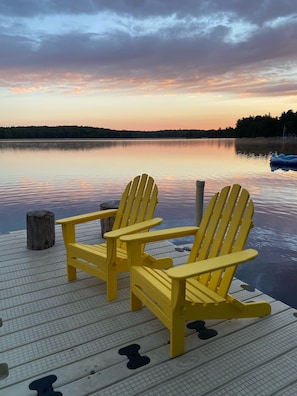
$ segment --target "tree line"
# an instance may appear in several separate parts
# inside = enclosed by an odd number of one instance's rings
[[[0,139],[40,139],[44,138],[55,139],[87,139],[85,138],[94,139],[100,138],[103,139],[111,139],[116,138],[127,139],[150,138],[187,138],[220,137],[234,137],[234,131],[231,127],[224,130],[180,130],[141,131],[116,130],[101,128],[81,126],[20,126],[18,127],[0,127]]]
[[[79,139],[94,138],[108,139],[119,138],[123,139],[148,138],[219,138],[264,137],[297,136],[297,113],[292,110],[288,110],[287,112],[283,112],[280,117],[272,117],[271,114],[262,116],[259,115],[242,118],[237,121],[235,128],[229,127],[225,129],[211,130],[182,129],[174,130],[146,131],[113,130],[106,128],[101,128],[82,126],[28,126],[6,127],[0,127],[0,139],[41,139],[45,138],[56,139]]]
[[[297,136],[297,112],[294,113],[293,110],[288,110],[287,112],[283,112],[280,117],[271,117],[271,115],[258,116],[251,116],[241,119],[237,121],[235,130],[236,132],[236,137],[262,137]]]

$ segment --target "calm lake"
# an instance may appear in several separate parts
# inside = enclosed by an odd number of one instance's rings
[[[53,211],[57,218],[98,210],[101,202],[120,198],[124,186],[135,176],[142,173],[148,173],[156,180],[159,190],[159,203],[155,215],[165,218],[161,228],[195,224],[195,208],[196,180],[205,180],[204,200],[205,206],[213,194],[227,184],[238,183],[249,190],[255,204],[254,227],[250,234],[247,246],[256,248],[260,253],[257,259],[240,267],[236,274],[238,278],[261,290],[277,299],[297,308],[297,172],[290,170],[271,170],[269,161],[271,152],[297,154],[297,140],[237,139],[190,139],[184,140],[82,140],[0,141],[0,167],[1,171],[0,190],[0,233],[5,233],[26,228],[26,215],[28,211],[41,209]],[[174,243],[185,243],[190,241],[182,240]]]

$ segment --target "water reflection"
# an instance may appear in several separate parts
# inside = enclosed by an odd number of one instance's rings
[[[198,140],[184,139],[135,139],[132,140],[128,139],[79,139],[74,140],[70,139],[36,139],[32,140],[28,139],[22,140],[0,140],[0,151],[9,150],[31,150],[35,151],[52,150],[79,150],[77,151],[86,150],[94,150],[115,147],[141,146],[170,147],[180,147],[184,148],[193,146]],[[234,147],[234,139],[199,139],[199,146],[216,147]]]
[[[0,141],[0,151],[9,150],[7,149],[16,151],[21,150],[37,151],[56,150],[68,150],[72,151],[75,150],[89,150],[109,148],[116,146],[118,142],[111,140],[91,140],[86,139],[76,140],[69,140],[65,139],[57,140],[47,140],[45,139],[41,140],[35,139],[37,140],[8,140]]]
[[[287,154],[297,154],[297,139],[291,138],[280,138],[268,139],[264,138],[250,139],[246,139],[235,139],[235,149],[237,154],[243,154],[249,156],[261,156],[270,157],[271,153],[275,152]]]
[[[120,139],[109,140],[103,139],[62,139],[58,140],[54,139],[39,139],[32,140],[28,139],[20,140],[0,140],[0,151],[9,150],[34,150],[32,151],[45,150],[94,150],[115,147],[144,146],[183,147],[194,147],[198,141],[199,147],[216,148],[235,148],[235,153],[239,155],[256,156],[270,156],[271,152],[285,153],[283,154],[297,153],[297,139],[285,138],[273,138],[269,139],[265,138],[249,139],[241,138],[239,139],[198,139],[194,140],[190,139],[142,139],[138,140]]]
[[[259,257],[252,263],[242,266],[238,272],[238,277],[269,294],[297,308],[294,286],[297,282],[297,240],[296,231],[297,203],[296,172],[278,170],[271,172],[269,161],[271,152],[297,153],[297,142],[284,139],[241,139],[237,140],[229,139],[180,139],[175,140],[140,140],[18,141],[0,141],[0,167],[1,171],[0,188],[0,229],[2,233],[25,228],[25,217],[27,211],[42,209],[54,211],[56,218],[73,215],[98,209],[101,202],[119,198],[126,183],[136,175],[144,172],[154,176],[159,188],[159,202],[156,215],[165,218],[162,227],[195,224],[195,190],[196,180],[205,180],[205,205],[213,194],[227,184],[239,183],[249,190],[255,203],[254,227],[247,244],[259,250]]]

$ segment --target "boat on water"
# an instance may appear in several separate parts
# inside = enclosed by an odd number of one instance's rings
[[[289,155],[273,153],[271,155],[270,162],[270,166],[272,171],[280,168],[284,170],[297,170],[297,155]]]

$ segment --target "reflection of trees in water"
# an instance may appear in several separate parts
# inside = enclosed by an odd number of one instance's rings
[[[119,144],[119,141],[107,140],[90,140],[84,139],[86,140],[38,140],[24,141],[22,140],[0,141],[0,150],[10,149],[11,150],[32,150],[36,151],[55,150],[78,150],[80,151],[96,149],[107,149]],[[129,144],[128,142],[123,142],[123,146]]]
[[[250,156],[269,156],[273,152],[288,154],[297,154],[297,138],[240,138],[236,139],[230,138],[217,138],[211,139],[203,138],[201,139],[68,139],[44,139],[20,140],[0,141],[0,150],[28,150],[35,151],[58,150],[75,150],[80,151],[100,149],[108,149],[117,146],[127,147],[133,145],[152,145],[176,146],[180,145],[181,147],[192,146],[194,142],[205,147],[205,151],[209,147],[213,147],[232,148],[234,145],[236,154]]]
[[[234,146],[234,138],[202,138],[200,139],[153,139],[149,141],[153,143],[153,144],[168,146],[180,146],[182,147],[189,146],[189,147],[193,145],[193,143],[197,144],[197,143],[202,146],[215,147],[220,147],[229,148]],[[137,142],[141,143],[141,139]],[[135,143],[135,141],[132,142]]]
[[[0,150],[28,150],[35,151],[58,150],[75,150],[80,151],[96,149],[108,149],[117,146],[127,147],[131,145],[152,145],[176,146],[180,145],[181,147],[190,146],[195,142],[208,147],[216,146],[229,148],[234,146],[234,138],[208,139],[161,139],[155,138],[153,139],[85,139],[60,139],[56,140],[48,139],[40,140],[36,139],[28,140],[20,140],[0,141]]]
[[[260,138],[250,139],[240,138],[235,140],[235,150],[236,154],[251,156],[270,156],[272,152],[282,153],[287,154],[297,154],[297,138]]]

